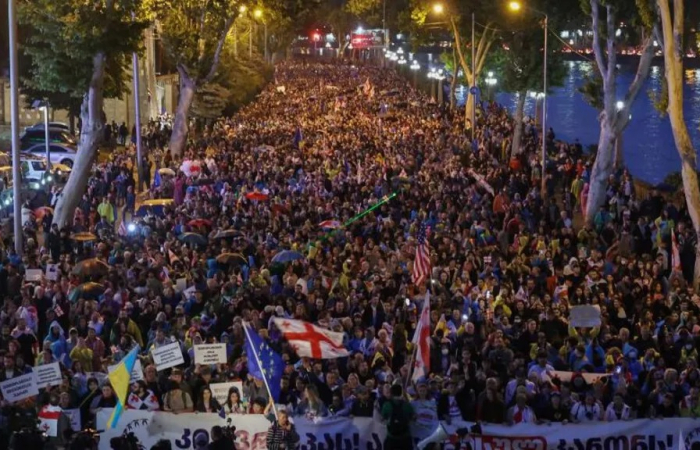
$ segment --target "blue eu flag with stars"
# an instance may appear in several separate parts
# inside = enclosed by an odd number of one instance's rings
[[[245,347],[247,358],[248,371],[254,377],[266,381],[273,399],[276,403],[279,399],[281,387],[281,380],[284,367],[284,362],[279,354],[274,351],[257,333],[248,323],[244,323],[244,325],[247,337]]]

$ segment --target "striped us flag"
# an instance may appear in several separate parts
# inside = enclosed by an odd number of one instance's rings
[[[422,284],[426,280],[430,273],[431,269],[429,250],[427,242],[427,234],[428,232],[425,223],[422,223],[419,228],[415,259],[413,267],[412,278],[413,284],[418,285]]]

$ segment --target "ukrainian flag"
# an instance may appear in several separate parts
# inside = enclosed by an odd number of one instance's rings
[[[140,348],[137,344],[119,363],[115,369],[108,376],[110,383],[118,399],[112,414],[107,424],[108,429],[115,427],[125,407],[129,393],[129,389],[131,376]]]

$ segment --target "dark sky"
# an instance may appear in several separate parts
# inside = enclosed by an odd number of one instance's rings
[[[8,55],[8,21],[7,14],[8,4],[7,0],[0,0],[0,75],[2,75],[9,64]]]

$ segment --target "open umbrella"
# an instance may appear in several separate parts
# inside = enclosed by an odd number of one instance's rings
[[[109,265],[102,261],[96,258],[92,258],[81,261],[73,268],[72,273],[76,275],[83,276],[102,276],[106,275],[109,271]]]
[[[70,292],[69,297],[70,302],[76,302],[79,298],[90,299],[95,299],[104,293],[105,287],[101,284],[93,282],[87,282],[78,286]]]
[[[41,221],[45,215],[49,213],[53,214],[53,210],[51,207],[43,206],[42,207],[36,208],[34,211],[35,217],[36,215],[37,220]]]
[[[214,239],[218,239],[233,238],[243,237],[244,235],[243,233],[237,230],[233,229],[228,229],[224,230],[218,231],[214,237]]]
[[[164,208],[168,206],[174,205],[174,199],[154,199],[152,200],[148,200],[143,202],[137,209],[136,216],[140,217],[144,217],[150,211],[157,216],[163,216],[165,212]]]
[[[212,223],[211,220],[198,218],[200,219],[195,219],[191,220],[186,224],[191,227],[196,227],[211,226]]]
[[[335,220],[328,220],[321,222],[319,225],[320,228],[327,229],[337,229],[342,227],[342,225],[339,221]]]
[[[255,191],[253,192],[248,193],[244,196],[250,200],[259,201],[263,201],[268,199],[270,197],[266,194],[265,194],[261,192]]]
[[[180,241],[193,245],[206,245],[207,241],[205,237],[200,234],[191,232],[187,232],[182,234],[178,237]]]
[[[247,260],[242,254],[236,253],[222,253],[216,257],[217,263],[228,265],[244,265],[249,264]]]
[[[81,232],[79,233],[75,233],[71,235],[71,239],[75,241],[82,242],[86,242],[93,241],[97,239],[97,236],[89,232]]]
[[[174,176],[176,175],[175,171],[171,169],[166,167],[167,168],[163,168],[159,169],[159,172],[161,175]]]
[[[303,255],[299,252],[288,250],[283,250],[275,255],[272,259],[272,263],[279,263],[284,264],[296,260],[303,259]]]

